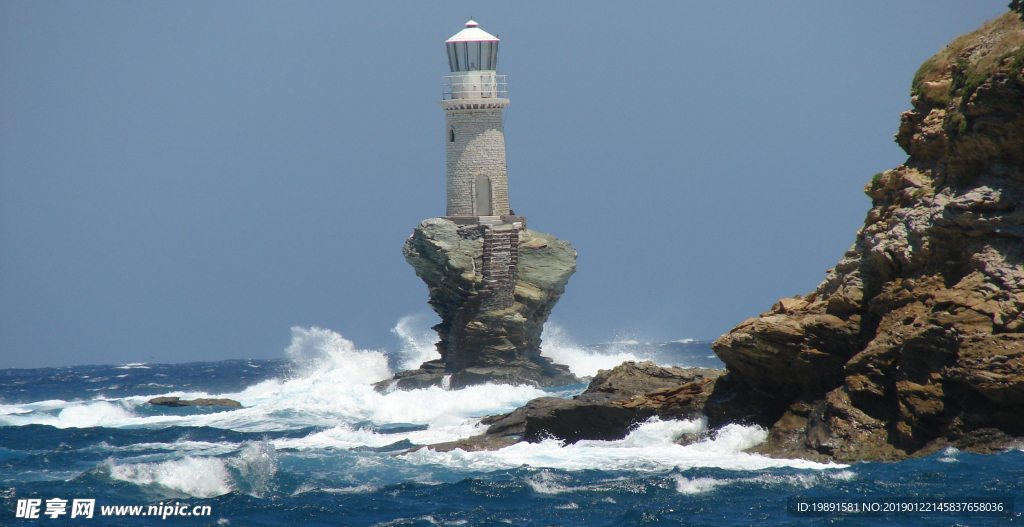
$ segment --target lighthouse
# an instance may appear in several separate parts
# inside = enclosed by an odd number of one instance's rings
[[[477,22],[470,20],[464,29],[447,40],[446,44],[450,75],[444,77],[440,105],[445,114],[446,168],[446,216],[460,223],[499,224],[510,215],[508,193],[506,158],[502,112],[508,105],[505,76],[497,74],[497,64],[499,39],[479,28]]]
[[[446,174],[446,216],[423,220],[404,243],[402,254],[428,288],[431,307],[442,319],[434,328],[439,336],[436,346],[441,358],[425,362],[417,369],[395,373],[394,379],[375,384],[377,391],[441,386],[455,388],[488,382],[556,386],[582,382],[565,367],[541,356],[541,335],[545,321],[576,268],[576,250],[566,241],[527,228],[525,217],[513,215],[509,207],[503,113],[508,104],[505,77],[497,74],[498,39],[470,20],[464,29],[446,41],[450,74],[444,77],[440,105],[445,114]]]

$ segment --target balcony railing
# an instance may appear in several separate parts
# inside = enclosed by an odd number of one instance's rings
[[[506,76],[489,73],[474,72],[467,74],[443,77],[442,92],[442,100],[484,98],[507,98]]]

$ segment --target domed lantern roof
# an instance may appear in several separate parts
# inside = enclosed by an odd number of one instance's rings
[[[471,19],[464,29],[446,41],[446,45],[449,61],[450,71],[454,73],[472,71],[496,71],[497,60],[498,38],[479,28],[479,24]]]

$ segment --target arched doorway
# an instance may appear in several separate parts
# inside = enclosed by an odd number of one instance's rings
[[[490,179],[481,175],[477,175],[475,182],[475,197],[476,199],[475,208],[477,216],[491,216],[493,211],[492,202],[492,191]]]

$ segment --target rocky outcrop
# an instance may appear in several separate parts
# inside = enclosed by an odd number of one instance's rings
[[[440,337],[437,347],[442,359],[425,363],[418,369],[397,374],[394,379],[377,384],[378,389],[409,389],[442,384],[447,379],[452,389],[486,382],[556,386],[581,382],[564,367],[540,355],[541,333],[545,322],[576,268],[576,252],[568,242],[516,225],[459,225],[442,217],[423,221],[406,242],[403,251],[405,258],[428,287],[431,307],[442,319],[434,328]]]
[[[243,408],[240,402],[231,399],[221,398],[216,399],[206,398],[201,398],[189,400],[176,397],[157,397],[147,401],[147,404],[171,407],[202,406],[217,406],[229,408]]]
[[[594,440],[612,440],[624,438],[634,426],[655,416],[667,419],[701,419],[705,407],[714,395],[715,382],[721,374],[720,370],[697,368],[659,367],[649,361],[637,363],[629,361],[611,370],[600,370],[584,393],[572,399],[549,397],[535,399],[510,413],[486,418],[481,421],[489,426],[485,434],[453,442],[429,446],[435,450],[446,451],[458,448],[468,451],[497,449],[521,441],[536,442],[550,437],[570,443],[585,439]]]
[[[913,79],[912,110],[903,113],[896,141],[910,155],[906,163],[875,176],[865,189],[873,204],[855,242],[814,293],[782,300],[766,313],[745,321],[713,345],[740,394],[760,397],[776,409],[750,419],[771,428],[769,440],[758,450],[772,455],[841,460],[894,460],[931,453],[948,445],[979,452],[1002,447],[1014,436],[1024,436],[1024,47],[1024,23],[1012,12],[959,39],[925,63]]]

